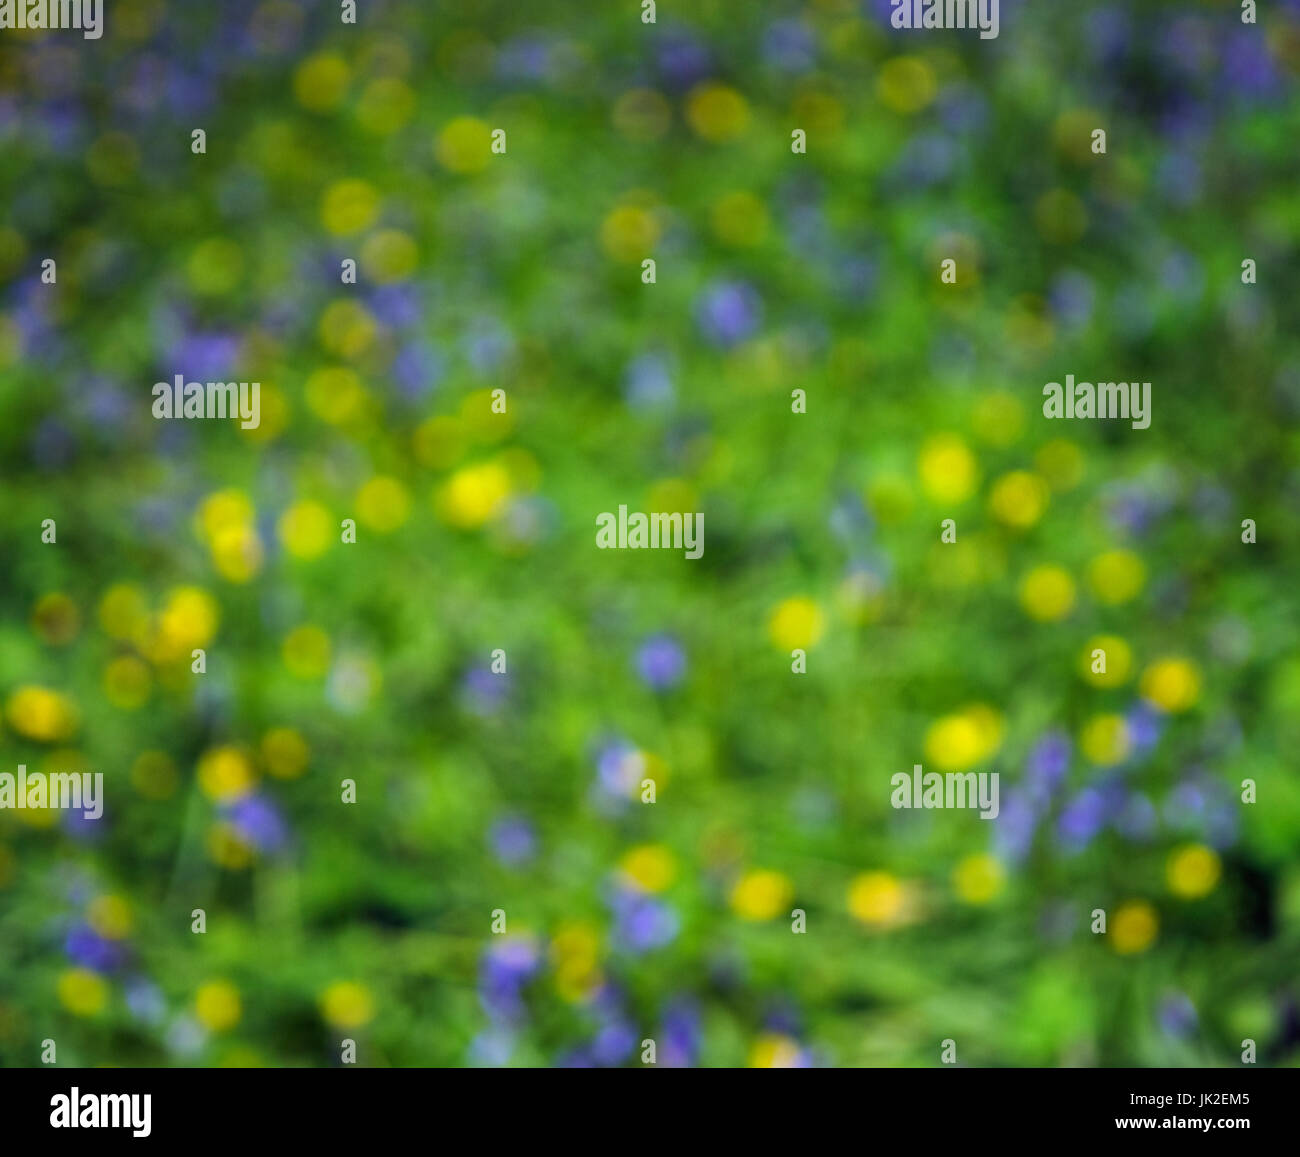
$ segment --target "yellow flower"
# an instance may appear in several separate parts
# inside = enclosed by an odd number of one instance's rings
[[[630,850],[621,860],[619,870],[626,878],[642,891],[653,893],[661,892],[671,884],[676,874],[675,858],[668,849],[660,845],[641,845]]]
[[[726,85],[714,82],[697,85],[688,96],[686,110],[687,121],[696,134],[712,143],[723,143],[737,138],[747,130],[750,116],[747,103],[742,95]]]
[[[22,736],[42,742],[57,742],[68,739],[75,733],[78,723],[76,711],[71,701],[60,693],[40,686],[24,685],[11,694],[6,704],[6,715],[11,726]]]
[[[881,928],[889,927],[902,922],[905,916],[907,895],[903,884],[891,874],[881,871],[874,871],[861,874],[854,878],[849,889],[848,902],[849,911],[856,920],[871,926]]]
[[[1000,747],[1003,729],[1001,717],[992,709],[982,705],[976,705],[939,719],[928,729],[924,742],[925,759],[946,772],[963,771],[991,755]]]
[[[487,167],[491,159],[491,130],[485,122],[473,117],[459,117],[448,123],[442,130],[435,145],[435,154],[440,164],[457,174],[471,174],[480,172]]]
[[[132,785],[146,798],[158,800],[169,798],[174,794],[179,781],[179,777],[174,763],[168,755],[159,751],[144,751],[135,761],[131,770]]]
[[[1064,618],[1073,609],[1075,598],[1075,588],[1073,580],[1063,568],[1053,565],[1042,565],[1031,570],[1022,581],[1019,592],[1019,596],[1022,607],[1031,618],[1041,622],[1053,622]]]
[[[791,1038],[780,1034],[770,1033],[760,1036],[755,1042],[749,1055],[748,1068],[787,1068],[796,1067],[799,1061],[801,1051],[797,1042]]]
[[[42,597],[35,605],[32,615],[32,627],[44,643],[52,645],[63,645],[72,641],[80,629],[80,615],[76,605],[68,596],[61,593],[52,593]]]
[[[246,755],[236,747],[222,746],[208,750],[200,759],[198,766],[198,785],[208,797],[218,802],[226,802],[247,795],[255,786],[255,775],[251,764]]]
[[[781,873],[768,870],[751,870],[744,875],[733,888],[730,898],[731,907],[742,919],[750,921],[763,921],[772,919],[786,911],[793,898],[794,892],[793,884]]]
[[[953,873],[954,888],[961,899],[968,903],[977,905],[987,903],[1003,890],[1006,875],[1001,864],[995,857],[986,854],[970,855],[960,861]]]
[[[1140,593],[1145,581],[1145,567],[1141,559],[1131,551],[1120,549],[1101,554],[1090,563],[1088,573],[1089,584],[1095,596],[1100,602],[1110,605],[1118,605],[1130,601]]]
[[[1045,511],[1048,500],[1048,487],[1038,475],[1025,471],[1013,471],[1001,477],[994,485],[989,500],[991,512],[1003,523],[1016,529],[1026,529],[1039,521]]]
[[[1117,765],[1126,758],[1130,750],[1130,739],[1128,727],[1123,716],[1116,714],[1098,714],[1087,721],[1080,735],[1080,749],[1088,760],[1095,765],[1106,767]]]
[[[269,773],[278,778],[287,779],[296,778],[304,772],[309,758],[309,748],[302,736],[293,728],[281,727],[268,731],[261,741],[261,758]]]
[[[334,1027],[347,1030],[361,1027],[370,1021],[374,1014],[374,1002],[368,989],[359,983],[348,981],[339,981],[329,986],[321,996],[320,1001],[323,1018]]]
[[[321,113],[333,110],[344,100],[350,77],[350,71],[345,61],[339,56],[328,53],[320,53],[310,57],[300,64],[294,74],[293,85],[295,98],[301,106],[310,111]]]
[[[1087,642],[1080,656],[1080,671],[1085,679],[1097,686],[1114,687],[1123,685],[1129,678],[1132,668],[1132,650],[1123,638],[1111,635],[1098,635]],[[1104,658],[1105,670],[1099,671],[1093,668],[1100,665]],[[1094,660],[1094,654],[1097,650],[1103,653]]]
[[[587,922],[575,921],[561,925],[551,942],[550,951],[555,970],[555,986],[562,998],[571,1003],[583,1001],[595,992],[602,982],[602,975],[598,965],[599,933]]]
[[[1166,877],[1171,892],[1183,899],[1198,899],[1210,893],[1217,884],[1221,873],[1220,859],[1213,850],[1203,845],[1189,844],[1175,849],[1169,856],[1166,867]]]
[[[1140,681],[1140,691],[1143,697],[1159,709],[1169,713],[1180,713],[1192,707],[1199,697],[1201,679],[1198,669],[1190,660],[1179,657],[1168,657],[1156,661],[1145,670]]]
[[[822,638],[825,628],[825,617],[819,605],[810,598],[799,596],[786,599],[775,608],[770,617],[768,627],[769,635],[774,644],[783,651],[811,648]]]
[[[495,516],[511,493],[510,474],[498,463],[490,462],[464,467],[455,473],[440,490],[437,497],[437,505],[441,517],[454,526],[464,529],[479,528]]]
[[[324,676],[329,668],[331,652],[330,641],[324,631],[314,625],[306,624],[294,629],[286,638],[282,647],[282,657],[291,674],[303,679],[316,679]]]
[[[919,467],[922,486],[933,501],[940,503],[962,503],[971,496],[978,482],[978,468],[974,457],[960,437],[952,434],[939,434],[928,438],[921,449]]]
[[[918,56],[900,56],[887,61],[881,70],[876,87],[878,97],[889,109],[902,114],[912,114],[920,111],[930,104],[937,92],[937,80],[932,67]]]
[[[1115,913],[1110,925],[1110,937],[1113,950],[1117,953],[1125,955],[1141,953],[1147,950],[1155,940],[1158,930],[1158,918],[1152,906],[1144,901],[1131,901],[1121,906]]]
[[[611,211],[605,218],[601,227],[601,244],[607,255],[614,260],[625,263],[639,262],[649,256],[660,236],[659,224],[654,214],[647,209],[636,205],[622,205]]]
[[[344,179],[333,184],[325,191],[321,207],[321,220],[327,230],[337,236],[346,236],[360,232],[370,227],[379,215],[380,197],[376,189],[365,181],[357,179]]]
[[[389,284],[407,279],[416,269],[418,262],[418,248],[413,238],[407,233],[394,229],[385,229],[377,232],[367,239],[361,249],[361,260],[369,279],[379,284]]]
[[[210,543],[222,532],[230,529],[248,526],[253,522],[255,513],[251,500],[241,491],[233,488],[215,492],[207,497],[201,505],[197,514],[197,519],[200,536]]]
[[[103,688],[105,696],[112,705],[124,710],[135,710],[141,707],[148,701],[152,687],[152,675],[149,667],[140,659],[130,654],[113,659],[105,668],[103,676]]]
[[[378,476],[366,482],[356,496],[355,503],[358,519],[364,526],[381,534],[387,534],[396,530],[408,520],[411,506],[410,494],[399,481],[390,477]]]
[[[223,979],[206,983],[198,989],[195,1000],[195,1015],[203,1026],[213,1032],[224,1032],[239,1022],[242,1012],[240,996],[236,987]]]
[[[325,507],[313,500],[302,500],[287,509],[278,521],[277,532],[282,543],[291,554],[298,558],[308,560],[316,558],[323,554],[333,542],[334,522]]]
[[[714,204],[711,215],[712,228],[716,236],[725,244],[738,247],[758,246],[766,238],[769,226],[767,209],[762,201],[751,192],[739,191],[724,195]]]
[[[62,971],[57,982],[57,993],[60,1003],[69,1011],[78,1016],[87,1017],[95,1016],[105,1007],[108,995],[108,984],[96,973],[82,967]]]
[[[134,926],[134,917],[129,903],[122,897],[112,894],[108,894],[97,898],[89,905],[88,922],[99,935],[108,939],[119,940],[126,938]]]

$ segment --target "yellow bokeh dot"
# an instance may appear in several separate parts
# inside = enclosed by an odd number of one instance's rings
[[[273,728],[265,734],[260,745],[261,760],[269,773],[277,778],[288,779],[299,777],[305,771],[309,757],[309,747],[299,732],[289,727]]]
[[[511,480],[507,471],[499,463],[486,462],[460,468],[440,489],[436,497],[436,506],[440,516],[451,525],[464,529],[474,529],[482,526],[496,515],[511,494]]]
[[[195,1016],[204,1027],[213,1032],[223,1032],[235,1026],[242,1017],[242,1005],[239,993],[233,984],[223,980],[215,980],[200,986],[195,997]]]
[[[356,115],[359,123],[366,131],[380,136],[392,134],[404,126],[415,111],[416,99],[413,90],[403,81],[394,77],[379,77],[369,82],[362,92],[357,104]]]
[[[131,774],[132,784],[139,793],[149,799],[160,800],[170,798],[175,792],[179,783],[179,776],[173,760],[164,752],[152,750],[142,752],[132,765]]]
[[[1005,881],[1005,871],[1001,863],[993,856],[986,854],[977,854],[966,857],[959,862],[953,873],[953,886],[958,896],[967,903],[976,905],[988,903],[1002,891]]]
[[[1064,439],[1054,439],[1044,444],[1035,455],[1035,467],[1053,490],[1065,491],[1077,486],[1082,479],[1084,471],[1084,460],[1082,452],[1074,443]]]
[[[303,108],[320,113],[328,112],[338,107],[344,99],[350,79],[350,71],[346,62],[336,54],[322,53],[308,58],[299,65],[294,74],[293,87],[295,98]]]
[[[801,1051],[797,1041],[785,1035],[774,1033],[765,1033],[756,1040],[751,1048],[748,1060],[748,1068],[791,1068],[799,1066]]]
[[[339,981],[329,986],[320,997],[320,1004],[323,1017],[331,1026],[341,1029],[353,1029],[365,1026],[374,1016],[374,1003],[370,991],[363,985],[350,981]]]
[[[460,421],[452,416],[440,415],[428,419],[417,428],[413,437],[413,451],[417,460],[423,465],[435,469],[446,469],[453,465],[464,455],[466,448],[465,431]]]
[[[925,759],[947,773],[962,771],[991,756],[1001,745],[1003,730],[1002,720],[998,713],[985,706],[977,705],[938,719],[927,731],[924,741]]]
[[[612,210],[602,222],[600,234],[602,247],[608,256],[617,261],[625,263],[639,262],[650,255],[660,236],[659,223],[654,213],[645,207],[637,205],[622,205]]]
[[[193,649],[206,647],[215,636],[219,622],[219,607],[212,595],[204,589],[193,586],[182,586],[170,590],[158,619],[159,635],[165,650],[186,655]]]
[[[316,679],[324,676],[329,668],[331,650],[329,638],[321,628],[307,624],[294,629],[285,639],[282,648],[282,656],[286,666],[292,674],[303,679]]]
[[[60,693],[41,686],[27,685],[20,687],[10,695],[6,704],[6,717],[13,730],[24,737],[47,743],[66,740],[74,734],[78,725],[77,713],[71,701]]]
[[[377,476],[364,484],[355,498],[355,506],[358,520],[365,526],[381,534],[388,534],[400,528],[409,518],[411,503],[409,492],[398,480],[385,476]]]
[[[672,114],[670,104],[662,94],[650,89],[631,89],[621,95],[615,103],[612,112],[612,120],[616,129],[631,140],[639,142],[647,142],[663,136],[671,125]]]
[[[1040,622],[1055,622],[1069,614],[1075,604],[1075,585],[1072,578],[1062,567],[1054,565],[1040,565],[1027,573],[1020,584],[1019,595],[1021,606],[1030,617]]]
[[[417,267],[419,256],[415,240],[407,233],[394,229],[385,229],[375,233],[364,242],[361,249],[361,261],[368,277],[378,284],[388,284],[408,279]]]
[[[309,376],[304,387],[304,393],[309,407],[322,419],[334,425],[342,424],[359,415],[366,400],[367,394],[359,376],[351,368],[335,366],[319,368]]]
[[[380,196],[377,190],[367,182],[357,179],[343,179],[331,185],[325,192],[321,205],[321,221],[328,231],[339,236],[348,236],[369,228],[377,219],[380,208]]]
[[[874,871],[860,874],[854,878],[849,888],[848,905],[851,915],[860,922],[876,928],[889,927],[901,921],[905,913],[906,893],[904,886],[897,878],[886,872]]]
[[[769,225],[768,213],[764,203],[755,195],[745,190],[725,194],[715,202],[711,212],[711,222],[714,234],[725,244],[737,247],[749,247],[761,244],[767,236]]]
[[[228,745],[210,749],[201,756],[198,765],[198,783],[205,795],[217,802],[228,802],[249,794],[255,786],[255,773],[247,755],[239,749]]]
[[[88,907],[87,918],[90,925],[99,935],[108,939],[119,940],[126,938],[132,931],[135,921],[131,906],[122,896],[108,894],[96,898]]]
[[[1175,849],[1169,856],[1166,867],[1166,877],[1170,891],[1182,899],[1199,899],[1210,893],[1217,884],[1221,873],[1220,858],[1211,848],[1198,844],[1190,844]]]
[[[620,861],[619,870],[624,877],[642,891],[653,893],[661,892],[671,884],[676,874],[676,863],[671,851],[660,845],[642,845],[630,850]]]
[[[960,503],[969,498],[978,483],[978,469],[975,458],[961,438],[952,434],[938,434],[928,439],[920,449],[919,472],[923,488],[929,497],[936,502]]]
[[[332,354],[347,359],[356,359],[371,346],[376,334],[376,322],[368,310],[358,302],[347,298],[330,303],[322,313],[318,326],[318,335],[323,347]]]
[[[1189,660],[1181,657],[1167,657],[1156,661],[1146,668],[1141,678],[1140,687],[1141,696],[1162,711],[1170,713],[1180,713],[1192,707],[1199,698],[1201,679],[1197,666]]]
[[[75,603],[67,595],[60,593],[51,593],[40,598],[33,608],[31,623],[34,630],[43,642],[52,645],[65,645],[75,638],[80,628],[80,614]]]
[[[454,119],[441,130],[435,145],[435,155],[441,165],[455,173],[466,175],[482,172],[491,161],[491,131],[488,125],[480,119],[466,116]]]
[[[989,506],[995,517],[1005,524],[1017,529],[1025,529],[1035,524],[1041,519],[1048,502],[1048,489],[1044,481],[1036,474],[1025,471],[1014,471],[1002,476],[996,481],[990,493]]]
[[[878,97],[890,110],[903,114],[913,114],[922,110],[931,103],[937,94],[938,84],[934,71],[926,61],[914,56],[900,56],[887,61],[881,70],[876,87]]]
[[[786,912],[794,894],[793,884],[781,873],[769,870],[753,870],[744,874],[733,888],[730,897],[730,904],[734,912],[744,920],[758,922],[772,919]]]
[[[723,143],[737,138],[747,130],[750,117],[748,105],[744,97],[731,87],[715,82],[699,84],[689,95],[686,104],[686,118],[693,131],[702,138],[714,143]]]
[[[102,1011],[108,999],[108,986],[105,980],[94,972],[83,968],[63,970],[57,981],[57,996],[62,1006],[76,1016],[91,1017]]]
[[[221,576],[231,582],[240,583],[248,582],[260,571],[263,561],[263,550],[260,538],[251,525],[226,527],[215,535],[210,546],[214,565]]]
[[[239,871],[248,868],[253,861],[255,850],[244,839],[239,832],[232,824],[223,821],[213,824],[209,830],[206,842],[208,853],[214,863],[226,870]]]
[[[1124,955],[1136,954],[1146,951],[1155,940],[1158,930],[1158,917],[1151,905],[1144,901],[1131,901],[1122,905],[1115,913],[1110,925],[1110,940],[1114,952]]]
[[[200,536],[210,543],[223,531],[247,526],[253,522],[255,513],[251,500],[240,490],[231,488],[215,492],[206,498],[201,505],[197,514],[197,520]]]
[[[1099,687],[1118,687],[1128,681],[1132,671],[1132,650],[1124,639],[1111,635],[1100,635],[1088,640],[1080,657],[1080,670],[1084,679]]]
[[[1144,585],[1146,576],[1145,566],[1140,558],[1131,551],[1119,549],[1103,553],[1093,559],[1088,568],[1088,580],[1090,588],[1098,601],[1110,605],[1119,605],[1130,601],[1140,593]]]
[[[1120,764],[1128,755],[1132,744],[1128,726],[1123,716],[1115,713],[1104,713],[1092,717],[1085,724],[1080,735],[1080,749],[1085,757],[1094,765],[1108,767]]]
[[[311,500],[302,500],[289,507],[278,520],[277,531],[280,540],[289,553],[300,559],[311,560],[324,554],[334,541],[335,525],[330,514],[323,505]]]
[[[798,649],[807,649],[815,646],[824,634],[826,623],[824,614],[818,603],[808,597],[798,596],[789,598],[778,604],[771,614],[768,625],[769,638],[781,650],[789,652]]]
[[[110,661],[104,669],[102,685],[106,699],[115,707],[125,710],[137,710],[149,700],[153,682],[151,670],[145,662],[132,655],[124,655]]]
[[[111,586],[102,596],[98,610],[99,621],[105,632],[114,638],[126,641],[139,641],[148,629],[149,619],[149,609],[145,595],[139,587],[124,583]]]

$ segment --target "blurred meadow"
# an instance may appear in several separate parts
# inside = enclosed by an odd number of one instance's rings
[[[1300,652],[1297,648],[1300,168],[1300,1],[1272,0],[1245,26],[1236,2],[1001,3],[1001,34],[892,31],[887,1],[662,3],[648,25],[637,1],[363,0],[353,27],[332,0],[110,0],[104,36],[0,32],[0,770],[103,772],[106,814],[0,810],[0,1064],[34,1066],[48,1037],[63,1065],[336,1066],[346,1037],[363,1065],[637,1065],[650,1037],[660,1065],[935,1066],[949,1037],[962,1065],[1236,1065],[1249,1038],[1266,1066],[1300,1063]],[[174,377],[261,382],[261,425],[153,419],[150,388]],[[1152,423],[1045,420],[1041,388],[1066,377],[1152,382]],[[892,810],[890,777],[914,766],[1000,773],[1001,812]],[[705,554],[595,549],[595,515],[629,508],[705,513]]]

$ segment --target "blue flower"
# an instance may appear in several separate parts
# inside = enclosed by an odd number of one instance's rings
[[[686,672],[686,656],[681,646],[670,636],[662,634],[648,639],[639,650],[636,659],[636,664],[639,675],[651,688],[658,691],[667,690],[681,682]]]
[[[724,348],[733,346],[751,336],[757,329],[761,313],[761,301],[756,291],[745,283],[735,281],[717,282],[707,290],[697,305],[697,321],[704,335],[711,343]]]

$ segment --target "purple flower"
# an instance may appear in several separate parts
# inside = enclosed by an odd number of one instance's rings
[[[1094,282],[1085,274],[1076,270],[1065,270],[1055,278],[1048,292],[1048,299],[1051,310],[1065,329],[1077,330],[1087,325],[1093,311],[1095,296]]]
[[[65,939],[64,950],[69,959],[80,966],[102,973],[110,972],[120,967],[126,960],[126,950],[121,943],[100,936],[88,925],[78,922],[72,926]]]
[[[640,355],[629,364],[625,375],[624,394],[629,406],[638,410],[646,410],[668,405],[674,399],[674,387],[668,361],[660,355],[651,353]]]
[[[1058,834],[1063,844],[1073,853],[1083,850],[1104,825],[1106,814],[1106,802],[1100,793],[1092,789],[1084,789],[1069,801],[1058,819]]]
[[[778,19],[770,25],[763,39],[763,56],[769,64],[782,71],[794,73],[804,72],[812,68],[816,62],[816,38],[811,28],[800,19]]]
[[[497,674],[486,667],[471,668],[465,675],[462,686],[462,701],[467,710],[483,718],[496,714],[505,703],[509,690],[509,676],[504,673]]]
[[[1036,809],[1025,792],[1011,788],[1002,797],[999,814],[994,824],[994,843],[1000,857],[1010,862],[1019,862],[1027,856],[1032,846],[1037,823]]]
[[[263,851],[277,851],[283,846],[287,838],[287,829],[277,810],[271,802],[264,797],[255,795],[247,795],[224,808],[226,816],[244,842]]]
[[[696,1063],[701,1043],[701,1030],[699,1009],[693,1001],[677,997],[664,1010],[661,1029],[658,1038],[661,1043],[658,1051],[657,1062],[664,1067],[690,1067]]]
[[[612,939],[619,945],[634,954],[640,954],[667,945],[675,938],[681,923],[675,911],[664,902],[638,892],[616,887],[610,901],[615,915],[615,926]]]
[[[680,645],[670,636],[661,634],[648,639],[639,650],[636,659],[636,667],[641,678],[653,689],[659,691],[666,690],[678,684],[684,676],[686,668],[686,656]]]
[[[1195,1032],[1199,1020],[1194,1004],[1186,994],[1179,992],[1173,992],[1164,996],[1159,1003],[1157,1018],[1160,1027],[1167,1035],[1177,1038],[1186,1038]]]
[[[1024,779],[1031,800],[1039,807],[1045,806],[1063,783],[1068,769],[1071,753],[1070,741],[1064,732],[1056,730],[1044,733],[1030,751],[1026,761]]]
[[[634,1052],[638,1043],[638,1037],[635,1027],[625,1019],[617,1019],[602,1027],[597,1033],[590,1046],[591,1055],[599,1065],[615,1065],[621,1062]]]
[[[511,815],[502,818],[492,825],[489,835],[489,843],[493,853],[503,864],[513,867],[521,865],[532,859],[536,851],[536,838],[532,825],[523,817]]]
[[[1129,796],[1123,809],[1114,819],[1114,828],[1126,838],[1135,841],[1146,841],[1153,836],[1158,826],[1158,816],[1154,805],[1148,797],[1141,793],[1134,793]]]
[[[185,381],[225,380],[234,375],[240,347],[240,340],[232,335],[189,333],[171,344],[166,356],[164,368],[169,380],[176,374],[184,375]]]
[[[707,340],[716,345],[726,348],[741,342],[757,330],[761,309],[761,302],[755,290],[744,282],[717,282],[706,291],[697,306],[697,321]]]
[[[676,91],[684,91],[705,78],[711,70],[711,62],[707,48],[696,38],[681,30],[668,30],[659,37],[658,67],[667,87]]]
[[[1159,713],[1145,702],[1139,701],[1128,713],[1125,718],[1126,726],[1130,742],[1130,756],[1135,757],[1145,754],[1153,749],[1158,742],[1163,728],[1163,720]]]
[[[496,939],[485,952],[480,965],[479,986],[480,999],[486,1011],[497,1021],[517,1021],[523,1017],[525,1011],[521,991],[537,972],[540,965],[540,954],[536,944],[529,938]]]

